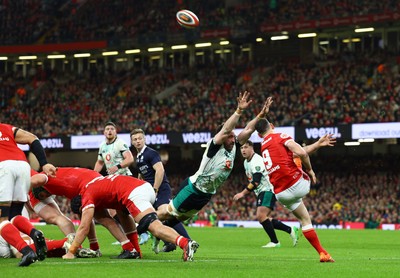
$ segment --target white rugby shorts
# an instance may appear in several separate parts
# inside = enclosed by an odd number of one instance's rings
[[[30,186],[30,165],[25,161],[10,160],[0,161],[0,202],[10,202],[12,201],[27,202],[27,197]]]
[[[278,201],[288,209],[291,211],[295,210],[301,203],[302,202],[302,198],[308,194],[310,190],[310,180],[304,179],[303,175],[296,183],[287,189],[275,195]]]
[[[131,205],[129,205],[128,209],[132,215],[134,217],[135,217],[141,212],[153,207],[156,197],[153,187],[150,183],[146,182],[146,183],[142,185],[135,188],[130,194],[128,198],[133,204],[133,209]],[[131,207],[134,211],[130,210]]]

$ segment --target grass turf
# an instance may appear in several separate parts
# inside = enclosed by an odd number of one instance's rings
[[[67,277],[72,278],[83,277],[192,277],[294,277],[400,277],[400,231],[364,230],[316,230],[323,245],[337,262],[333,263],[320,263],[318,255],[305,238],[301,237],[298,246],[294,248],[287,233],[276,231],[283,247],[275,249],[265,249],[260,247],[268,242],[268,238],[262,229],[250,228],[188,228],[189,233],[200,245],[193,262],[181,262],[182,251],[178,248],[175,252],[155,254],[151,251],[151,240],[142,246],[143,260],[116,260],[109,257],[120,254],[121,246],[111,244],[115,241],[103,227],[97,226],[98,239],[104,257],[92,259],[77,259],[69,261],[65,261],[60,258],[48,258],[41,262],[37,262],[26,268],[17,267],[19,259],[0,259],[0,277],[4,278],[9,277],[49,277],[56,278]],[[47,238],[59,239],[63,236],[57,227],[47,225],[40,228]],[[83,246],[88,247],[87,241]]]

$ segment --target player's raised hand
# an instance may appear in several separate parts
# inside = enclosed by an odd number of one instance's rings
[[[324,146],[328,146],[333,147],[336,142],[336,138],[332,136],[334,135],[332,134],[326,134],[323,136],[318,140],[319,146],[323,147]]]
[[[248,98],[250,97],[250,93],[248,91],[244,91],[242,94],[241,92],[237,98],[238,105],[238,109],[243,110],[244,110],[249,107],[250,103],[252,103],[252,99]]]
[[[273,102],[272,97],[268,97],[265,103],[264,102],[264,106],[263,109],[265,114],[267,114],[269,111],[269,109],[271,105]]]
[[[272,97],[268,97],[264,104],[263,108],[262,109],[258,115],[257,117],[260,118],[265,118],[267,115],[269,111],[269,108],[273,102]]]

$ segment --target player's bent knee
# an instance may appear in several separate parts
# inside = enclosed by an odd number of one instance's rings
[[[137,230],[138,234],[141,234],[147,231],[151,223],[158,219],[156,212],[151,212],[143,217],[140,221],[138,227],[137,225]]]

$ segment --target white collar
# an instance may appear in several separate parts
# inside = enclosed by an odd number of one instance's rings
[[[137,154],[137,158],[138,158],[142,155],[144,151],[147,147],[145,144],[141,151]]]

